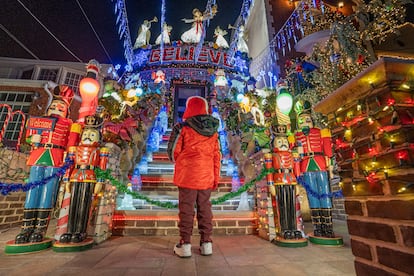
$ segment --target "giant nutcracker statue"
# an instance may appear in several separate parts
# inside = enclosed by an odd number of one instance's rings
[[[273,175],[274,189],[274,193],[276,202],[274,210],[276,220],[275,225],[277,228],[277,233],[276,237],[273,241],[276,245],[286,247],[300,247],[307,246],[307,240],[303,235],[297,222],[296,213],[297,200],[296,195],[296,177],[293,170],[294,166],[294,157],[290,149],[287,133],[287,125],[276,125],[271,128],[274,136],[273,145],[272,164],[275,171]]]
[[[70,146],[77,144],[80,131],[80,125],[73,123],[68,117],[69,107],[74,95],[72,90],[66,86],[57,86],[53,89],[54,94],[45,116],[37,117],[34,116],[30,117],[27,123],[26,133],[27,141],[32,145],[32,149],[28,158],[27,164],[30,168],[29,183],[40,183],[27,191],[24,208],[22,230],[15,238],[15,245],[21,245],[20,249],[16,249],[17,253],[31,252],[45,249],[51,245],[51,239],[45,239],[45,234],[47,230],[51,212],[54,207],[57,196],[59,178],[56,174],[60,167],[64,166],[64,157],[66,149]]]
[[[54,251],[61,252],[83,250],[90,247],[93,243],[93,239],[87,238],[87,230],[93,198],[96,198],[102,187],[102,180],[96,178],[94,169],[99,168],[105,171],[110,151],[106,148],[100,148],[101,133],[99,128],[102,126],[101,118],[89,115],[85,119],[85,125],[78,146],[70,147],[68,151],[68,157],[74,161],[73,165],[67,172],[69,181],[67,189],[71,191],[71,197],[68,218],[67,232],[61,235],[59,241],[54,244]]]
[[[333,230],[332,215],[332,208],[331,191],[328,172],[330,168],[331,157],[333,156],[331,137],[329,129],[321,129],[314,126],[311,115],[311,107],[309,101],[302,104],[296,104],[297,120],[298,129],[295,135],[295,144],[299,157],[295,165],[295,174],[301,177],[306,190],[310,209],[312,222],[314,230],[309,236],[309,240],[314,243],[325,245],[343,245],[342,237],[336,237]]]

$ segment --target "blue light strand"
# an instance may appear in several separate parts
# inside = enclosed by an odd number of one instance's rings
[[[115,3],[115,8],[114,12],[117,16],[116,23],[118,26],[118,30],[119,38],[123,40],[124,54],[125,60],[126,58],[127,64],[126,68],[128,71],[132,70],[133,62],[133,52],[130,32],[129,30],[127,13],[125,0],[117,0]]]
[[[64,175],[67,169],[73,164],[73,160],[66,158],[65,161],[64,165],[58,169],[58,171],[54,174],[50,176],[40,180],[24,184],[18,183],[4,183],[0,182],[0,190],[1,194],[5,196],[12,192],[15,192],[22,191],[26,192],[39,186],[42,186],[46,184],[52,179],[56,177],[60,177]]]
[[[303,178],[303,176],[299,176],[298,178],[297,176],[297,182],[304,187],[307,193],[307,194],[320,200],[320,199],[333,198],[342,198],[344,197],[343,193],[341,189],[335,192],[324,194],[319,194],[319,193],[314,191],[305,181]]]
[[[195,55],[194,62],[197,63],[202,47],[203,46],[206,33],[206,28],[209,26],[210,18],[205,21],[202,22],[202,32],[200,40],[197,45],[195,49]],[[206,6],[207,15],[211,13],[211,7],[214,5],[216,5],[216,0],[208,0]]]
[[[165,15],[166,9],[165,4],[165,0],[162,0],[161,7],[161,18],[160,22],[161,26],[161,35],[160,52],[160,63],[163,64],[164,42],[164,33],[163,28],[165,21]]]
[[[238,22],[237,23],[235,32],[232,40],[231,40],[229,49],[228,54],[229,59],[231,63],[233,63],[235,51],[236,47],[237,49],[238,37],[239,39],[240,26],[246,22],[248,18],[251,4],[253,0],[244,0],[242,4]]]

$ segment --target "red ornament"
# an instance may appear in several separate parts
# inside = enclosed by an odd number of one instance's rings
[[[357,62],[360,66],[365,60],[365,57],[363,55],[359,54],[358,57]]]

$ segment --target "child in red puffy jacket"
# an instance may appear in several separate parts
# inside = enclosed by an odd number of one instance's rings
[[[183,123],[177,123],[173,128],[168,145],[168,150],[169,159],[175,163],[174,178],[174,184],[178,186],[179,194],[179,230],[181,238],[180,242],[174,246],[174,253],[180,257],[191,257],[191,240],[195,210],[196,205],[198,226],[200,235],[200,249],[201,255],[212,255],[212,243],[211,236],[213,231],[212,220],[212,212],[210,199],[211,191],[217,188],[220,175],[221,157],[220,147],[217,130],[219,125],[219,120],[208,114],[208,102],[203,98],[198,96],[194,96],[187,99],[186,105],[186,109],[183,115]]]

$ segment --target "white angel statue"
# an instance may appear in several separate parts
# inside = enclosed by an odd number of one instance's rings
[[[239,28],[237,40],[237,50],[243,53],[249,53],[249,50],[247,45],[246,40],[247,35],[245,33],[245,29],[244,25],[241,25]],[[231,26],[229,23],[228,28],[231,29],[236,29],[238,28]]]
[[[162,29],[162,33],[158,36],[155,42],[156,46],[157,45],[161,44],[162,38],[164,43],[165,44],[170,44],[170,36],[172,28],[172,26],[166,25],[168,24],[164,22]]]
[[[228,43],[224,37],[226,34],[227,36],[227,31],[220,28],[220,26],[217,26],[214,32],[214,35],[216,38],[215,44],[220,48],[229,48],[229,47]]]
[[[203,21],[208,20],[214,17],[217,12],[217,6],[213,5],[210,12],[205,12],[204,14],[198,9],[197,8],[193,9],[193,19],[181,19],[186,23],[193,23],[191,29],[188,30],[181,35],[181,40],[186,43],[198,43],[201,39],[202,34],[205,30],[203,28]]]
[[[159,22],[158,21],[157,17],[155,17],[151,20],[144,20],[144,21],[139,30],[137,38],[134,45],[133,49],[136,49],[144,46],[149,45],[149,42],[151,34],[150,30],[151,24],[151,23],[155,22]]]

